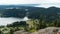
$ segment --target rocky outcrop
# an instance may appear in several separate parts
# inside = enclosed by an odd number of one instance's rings
[[[47,27],[49,28],[41,29],[32,33],[29,33],[25,31],[17,31],[13,33],[16,34],[60,34],[60,28],[54,27]]]
[[[47,27],[49,28],[42,29],[38,31],[38,34],[58,34],[58,33],[60,29],[60,28],[52,27]]]
[[[23,30],[18,31],[14,32],[14,34],[29,34],[29,33]]]

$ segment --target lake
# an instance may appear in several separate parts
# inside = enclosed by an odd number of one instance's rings
[[[27,17],[21,18],[10,17],[8,18],[0,17],[0,25],[5,25],[10,24],[17,21],[25,21],[29,19]]]

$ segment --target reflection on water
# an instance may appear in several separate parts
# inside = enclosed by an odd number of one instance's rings
[[[0,17],[0,25],[5,25],[10,24],[17,21],[25,21],[29,19],[27,17],[21,18],[13,18],[15,17],[4,18]]]

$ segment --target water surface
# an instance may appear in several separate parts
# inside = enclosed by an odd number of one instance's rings
[[[17,21],[25,21],[29,19],[27,17],[21,18],[16,18],[12,17],[6,18],[2,17],[4,18],[0,17],[0,25],[5,25],[10,24]]]

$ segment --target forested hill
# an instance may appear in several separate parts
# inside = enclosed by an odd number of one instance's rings
[[[30,17],[28,18],[34,18],[36,19],[39,18],[37,19],[44,18],[48,20],[49,19],[50,20],[55,19],[60,17],[60,8],[54,7],[45,8],[39,7],[35,7],[23,6],[17,6],[19,7],[14,7],[16,8],[11,7],[3,9],[0,8],[0,17],[17,17],[22,18],[26,16]]]

